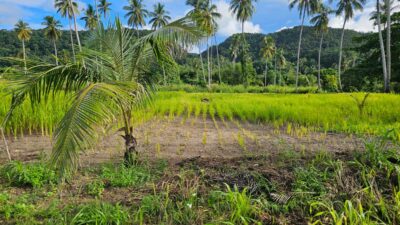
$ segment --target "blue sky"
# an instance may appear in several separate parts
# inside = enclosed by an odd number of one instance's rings
[[[246,32],[257,33],[268,33],[277,31],[281,29],[288,28],[299,25],[300,21],[296,9],[289,10],[288,5],[288,0],[258,0],[256,4],[256,12],[252,20],[246,23],[245,28]],[[54,0],[0,0],[0,29],[12,29],[17,20],[23,19],[30,24],[32,28],[40,28],[43,17],[47,15],[53,15],[62,21],[65,27],[67,27],[67,20],[60,18],[53,7]],[[217,5],[218,9],[223,17],[218,21],[219,25],[219,29],[217,35],[219,42],[233,34],[240,32],[240,24],[234,18],[229,11],[229,0],[214,0],[213,2]],[[374,5],[375,1],[368,1],[364,11],[356,13],[355,18],[347,24],[347,28],[366,32],[375,29],[369,19],[369,15],[374,9]],[[176,19],[183,16],[189,9],[185,4],[185,0],[144,0],[146,7],[151,11],[154,4],[158,2],[164,3],[172,18]],[[128,0],[109,0],[112,4],[112,17],[118,16],[122,17],[125,13],[121,7],[128,4]],[[342,23],[342,18],[332,16],[330,24],[331,27],[341,27]],[[81,9],[85,8],[88,3],[94,4],[94,0],[78,0]],[[79,26],[82,30],[84,26],[82,21],[79,21]]]

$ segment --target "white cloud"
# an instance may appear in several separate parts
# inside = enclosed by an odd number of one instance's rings
[[[346,22],[346,26],[345,27],[346,29],[350,29],[362,32],[367,32],[376,31],[376,27],[374,27],[373,23],[375,23],[371,20],[370,19],[371,15],[370,15],[374,10],[375,12],[375,7],[374,3],[369,3],[371,4],[366,5],[363,11],[357,11],[355,14],[354,18]],[[330,22],[329,25],[334,28],[342,28],[344,20],[345,19],[341,16],[337,17],[332,17]],[[396,7],[395,11],[399,11],[398,7],[397,9]]]
[[[235,17],[232,14],[229,9],[229,4],[223,0],[218,0],[215,4],[217,5],[218,11],[221,15],[221,18],[217,20],[218,26],[218,31],[217,33],[222,36],[226,37],[236,33],[240,33],[242,28],[241,27],[241,23],[237,21]],[[262,32],[261,26],[258,24],[254,24],[251,22],[247,21],[246,23],[245,21],[245,32],[250,33],[258,33]]]
[[[293,26],[287,27],[288,26],[284,26],[280,28],[275,31],[276,32],[280,32],[280,31],[293,28]]]

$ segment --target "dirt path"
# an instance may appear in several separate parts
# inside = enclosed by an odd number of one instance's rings
[[[357,149],[362,149],[362,140],[353,136],[344,134],[306,133],[300,129],[296,130],[276,129],[269,125],[232,122],[197,119],[176,118],[172,120],[164,119],[156,119],[136,127],[136,134],[139,144],[138,148],[142,155],[167,159],[173,161],[196,157],[209,158],[232,158],[250,155],[268,155],[287,150],[306,151],[314,151],[323,150],[335,152],[351,151]],[[38,159],[42,155],[48,155],[51,149],[51,138],[42,136],[25,136],[17,139],[9,138],[9,145],[11,153],[13,159],[27,161]],[[81,164],[88,165],[113,160],[120,160],[123,155],[123,141],[119,134],[112,134],[102,139],[96,149],[87,151],[81,155]],[[0,162],[6,161],[3,143],[0,143]]]

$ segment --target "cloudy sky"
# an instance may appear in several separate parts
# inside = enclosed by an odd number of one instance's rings
[[[255,32],[269,33],[299,25],[300,22],[297,9],[289,10],[288,5],[288,0],[258,0],[256,4],[256,12],[252,20],[245,24],[245,28],[246,32],[257,33]],[[47,15],[52,15],[60,19],[66,27],[68,22],[58,16],[53,6],[54,0],[0,0],[0,29],[12,29],[17,20],[22,19],[29,23],[32,28],[40,28],[43,17]],[[218,40],[220,41],[233,34],[240,32],[241,27],[229,11],[229,0],[216,0],[212,1],[217,5],[219,11],[222,15],[222,18],[218,20],[219,25]],[[363,12],[357,12],[355,18],[347,24],[347,28],[365,32],[374,30],[372,23],[369,19],[369,15],[374,9],[375,1],[368,1]],[[144,0],[146,7],[151,11],[154,4],[158,2],[164,3],[172,18],[176,19],[183,16],[189,9],[185,4],[185,0]],[[128,0],[109,0],[112,4],[112,17],[119,16],[123,17],[125,13],[122,9],[123,5],[127,5]],[[343,22],[342,18],[338,17],[332,16],[330,24],[331,27],[341,27]],[[78,0],[81,11],[85,8],[88,3],[93,4],[94,0]],[[80,25],[80,29],[83,29],[83,22],[79,21]]]

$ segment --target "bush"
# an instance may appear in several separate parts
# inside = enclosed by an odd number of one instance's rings
[[[119,205],[112,205],[108,203],[91,203],[83,205],[79,206],[77,214],[72,215],[72,219],[69,224],[74,225],[81,225],[85,224],[90,225],[90,224],[99,225],[122,224],[126,224],[129,219],[129,214],[124,208]]]
[[[21,187],[29,187],[38,188],[42,187],[47,184],[56,184],[57,182],[55,171],[48,168],[45,164],[41,162],[37,163],[29,163],[25,164],[19,161],[14,161],[9,163],[2,168],[0,172],[0,176],[8,181],[12,186]]]

